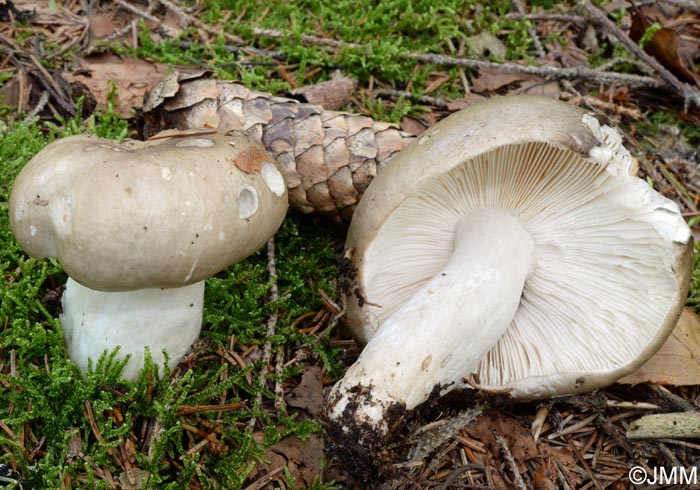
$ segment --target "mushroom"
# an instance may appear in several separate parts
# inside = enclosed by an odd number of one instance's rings
[[[163,350],[167,350],[171,369],[182,359],[200,332],[205,279],[252,254],[274,234],[285,217],[287,206],[286,184],[274,161],[260,145],[239,134],[229,134],[206,129],[165,134],[146,142],[128,141],[120,143],[91,136],[74,136],[54,141],[35,156],[21,171],[14,183],[10,199],[11,226],[18,243],[31,257],[56,257],[70,277],[62,301],[63,310],[60,321],[69,355],[84,373],[91,357],[95,361],[103,352],[120,346],[120,356],[132,356],[122,375],[133,380],[142,367],[144,350],[148,347],[156,366],[164,362]]]
[[[389,166],[370,184],[353,217],[348,234],[346,255],[353,258],[349,289],[355,293],[349,302],[345,317],[354,335],[367,346],[330,393],[327,410],[333,427],[342,438],[350,434],[368,444],[387,434],[401,415],[433,396],[475,384],[525,399],[580,393],[605,386],[636,369],[660,347],[677,322],[687,293],[692,252],[692,236],[676,204],[654,191],[647,183],[633,175],[635,163],[614,128],[599,124],[594,117],[562,102],[540,97],[515,96],[492,99],[457,113],[438,123],[396,156]]]

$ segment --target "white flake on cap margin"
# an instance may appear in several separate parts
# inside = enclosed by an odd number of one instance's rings
[[[262,176],[268,187],[276,196],[281,197],[285,191],[285,183],[281,174],[275,165],[270,162],[263,162],[261,170]]]
[[[241,219],[246,219],[254,215],[258,208],[259,199],[258,198],[258,194],[254,187],[248,184],[244,184],[239,188],[238,195],[238,214]]]
[[[648,184],[640,179],[633,177],[634,181],[632,183],[636,188],[642,206],[652,208],[650,221],[656,230],[664,239],[678,243],[687,243],[691,236],[690,230],[683,219],[678,204],[652,191]],[[625,176],[631,176],[635,167],[633,159],[629,151],[623,146],[621,134],[614,128],[606,125],[601,126],[598,120],[589,114],[582,115],[582,121],[603,144],[591,149],[589,153],[589,159],[605,168],[611,175],[616,176],[621,173]]]
[[[589,114],[582,115],[582,121],[592,132],[597,139],[603,143],[603,145],[592,148],[589,153],[589,158],[604,167],[611,175],[617,175],[621,171],[626,175],[630,175],[634,169],[634,165],[632,157],[628,150],[622,144],[622,139],[620,134],[615,128],[605,125],[601,126],[598,120]]]

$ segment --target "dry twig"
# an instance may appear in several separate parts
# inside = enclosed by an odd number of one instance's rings
[[[504,438],[499,434],[494,434],[494,437],[499,446],[500,447],[505,459],[506,460],[513,475],[514,484],[518,490],[527,490],[527,488],[521,474],[517,467],[517,464],[510,451],[506,443]]]
[[[540,41],[536,31],[532,26],[528,26],[527,29],[530,37],[532,41],[536,52],[539,57],[544,57],[546,53]],[[520,15],[525,16],[525,10],[521,0],[511,0],[511,4]]]
[[[275,309],[268,319],[267,323],[266,338],[263,348],[262,365],[258,380],[261,387],[265,386],[267,379],[269,366],[272,355],[272,339],[275,334],[278,318],[278,311]],[[268,270],[271,281],[269,301],[276,302],[279,298],[279,292],[277,284],[277,276],[275,256],[275,247],[274,238],[270,238],[267,245]],[[256,395],[255,404],[258,409],[262,404],[262,391],[258,391]],[[252,429],[258,421],[254,415],[248,424]]]
[[[592,20],[601,25],[613,35],[632,53],[640,58],[656,71],[663,80],[679,95],[687,102],[691,102],[700,108],[700,92],[683,83],[674,75],[668,70],[655,58],[647,53],[636,43],[630,39],[628,35],[623,32],[605,15],[595,6],[586,0],[583,5],[591,15]]]

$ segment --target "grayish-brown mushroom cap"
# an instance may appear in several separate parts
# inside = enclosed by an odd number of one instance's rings
[[[13,187],[10,202],[10,216],[13,233],[24,250],[33,257],[56,257],[69,275],[89,288],[106,291],[123,291],[148,288],[174,288],[196,283],[245,258],[266,242],[280,226],[287,209],[287,189],[274,161],[260,145],[239,134],[228,134],[211,130],[196,130],[143,142],[135,141],[117,142],[90,136],[74,136],[56,141],[37,154],[18,175]]]

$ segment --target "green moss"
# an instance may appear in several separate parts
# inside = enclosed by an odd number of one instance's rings
[[[215,356],[192,363],[191,370],[172,381],[167,375],[159,380],[150,362],[136,382],[125,382],[120,374],[123,363],[115,358],[116,352],[101,357],[84,381],[74,364],[67,360],[55,307],[47,295],[67,280],[56,260],[28,258],[15,242],[9,226],[8,203],[12,181],[30,157],[55,138],[85,131],[116,138],[125,137],[127,124],[108,110],[83,123],[76,119],[41,128],[35,123],[16,125],[0,137],[0,264],[4,281],[0,281],[0,418],[11,432],[0,430],[0,462],[19,469],[25,488],[56,488],[71,478],[71,488],[109,488],[103,472],[108,469],[116,480],[123,471],[115,455],[132,446],[134,464],[149,475],[145,488],[188,488],[191,479],[210,489],[216,480],[218,488],[241,488],[267,446],[289,435],[304,438],[321,427],[312,421],[297,421],[292,415],[265,412],[253,402],[259,392],[265,400],[275,398],[269,389],[258,382],[259,362],[239,370]],[[218,347],[228,348],[232,335],[240,345],[264,345],[267,318],[276,311],[279,316],[276,334],[271,340],[275,350],[279,345],[291,350],[307,344],[332,373],[338,370],[324,339],[311,338],[297,331],[293,321],[305,312],[322,307],[318,287],[332,295],[336,245],[342,238],[337,229],[312,217],[290,215],[276,238],[279,300],[270,302],[270,281],[265,250],[208,280],[203,336],[211,342],[211,353]],[[219,426],[220,447],[189,454],[189,449],[202,438],[185,429],[184,423]],[[191,419],[176,414],[181,405],[208,405],[241,402],[241,409],[216,413],[202,413]],[[139,447],[152,424],[160,426],[159,435],[148,448]],[[248,424],[254,415],[264,427],[262,439],[254,435]],[[78,442],[79,454],[68,454],[69,440]],[[299,369],[286,369],[282,380],[299,374]]]

